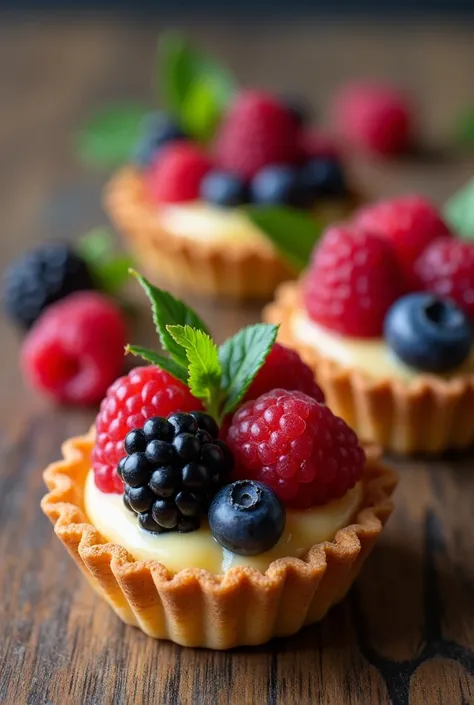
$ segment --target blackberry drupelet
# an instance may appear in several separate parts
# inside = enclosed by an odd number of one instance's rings
[[[142,528],[155,533],[170,531],[189,532],[199,528],[201,516],[207,512],[210,502],[216,493],[227,480],[233,468],[233,456],[227,445],[218,439],[219,428],[213,418],[202,412],[172,414],[168,418],[154,417],[148,420],[142,428],[131,430],[126,437],[124,445],[126,456],[119,461],[117,471],[124,484],[124,502],[127,508],[137,514],[138,522]]]
[[[3,302],[6,313],[15,323],[26,329],[30,328],[45,309],[53,303],[77,291],[94,289],[94,283],[86,263],[65,243],[48,243],[27,253],[12,264],[5,273],[3,284]]]

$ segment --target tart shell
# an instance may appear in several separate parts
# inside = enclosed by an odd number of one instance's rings
[[[297,350],[306,363],[312,368],[326,396],[328,406],[353,428],[362,442],[377,445],[395,454],[439,454],[449,449],[464,449],[474,444],[474,373],[463,373],[450,380],[427,374],[421,374],[407,384],[395,379],[374,380],[359,370],[345,367],[319,354],[314,348],[294,338],[289,322],[294,310],[302,307],[297,283],[288,282],[278,287],[274,302],[265,308],[262,318],[268,322],[280,323],[279,342]]]
[[[47,468],[43,476],[50,491],[42,500],[42,509],[54,525],[55,532],[88,580],[125,623],[136,626],[152,637],[169,640],[185,646],[226,649],[242,645],[259,645],[274,637],[293,634],[305,625],[319,621],[332,605],[340,601],[350,588],[393,508],[391,496],[396,484],[396,474],[378,463],[375,452],[369,452],[364,477],[364,501],[355,518],[355,523],[338,531],[334,540],[313,546],[304,559],[285,558],[274,561],[264,573],[249,567],[235,567],[220,576],[193,567],[173,574],[157,561],[137,561],[121,546],[108,542],[88,521],[84,508],[84,484],[89,469],[94,437],[92,432],[85,436],[70,439],[63,446],[63,459]]]
[[[284,262],[270,242],[245,243],[240,247],[230,247],[221,241],[195,240],[174,235],[165,229],[160,221],[159,207],[148,200],[145,193],[142,176],[137,169],[129,166],[118,171],[106,187],[104,195],[104,206],[113,224],[121,234],[140,268],[151,280],[167,282],[175,287],[210,296],[222,295],[236,299],[252,299],[267,298],[272,295],[277,285],[296,276],[296,272]],[[363,202],[355,193],[343,199],[323,202],[314,212],[317,219],[323,223],[346,218]]]

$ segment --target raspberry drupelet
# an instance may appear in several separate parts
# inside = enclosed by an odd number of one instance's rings
[[[356,435],[343,420],[333,414],[329,408],[300,392],[276,389],[252,401],[247,402],[235,413],[227,437],[227,442],[234,454],[236,465],[235,477],[256,480],[270,486],[287,507],[302,509],[325,504],[333,499],[340,498],[361,479],[365,458],[365,454],[358,442]]]

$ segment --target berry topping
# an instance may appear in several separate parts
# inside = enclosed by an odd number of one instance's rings
[[[474,322],[474,244],[449,237],[436,240],[423,252],[416,265],[415,270],[421,288],[452,299],[468,314],[472,322]]]
[[[3,289],[4,306],[7,314],[14,322],[24,328],[29,328],[48,306],[64,298],[73,292],[94,289],[94,283],[87,266],[74,252],[70,247],[62,243],[49,243],[31,251],[14,262],[4,274]]]
[[[262,553],[273,547],[280,539],[284,531],[286,515],[284,507],[275,492],[269,487],[264,484],[250,480],[240,480],[222,488],[214,498],[209,509],[209,524],[215,540],[225,548],[239,555],[254,555]]]
[[[261,204],[282,204],[297,207],[307,207],[310,203],[309,193],[300,177],[300,173],[299,169],[289,166],[281,165],[272,165],[264,168],[255,175],[250,185],[251,200],[256,203]]]
[[[441,373],[459,366],[469,355],[473,342],[473,336],[471,324],[466,314],[454,302],[425,293],[414,293],[399,299],[392,307],[387,315],[384,333],[388,344],[398,357],[406,364],[428,372]]]
[[[130,430],[143,427],[143,433],[151,438],[157,437],[161,432],[157,427],[162,421],[145,422],[153,417],[160,416],[165,417],[178,411],[187,412],[200,407],[200,402],[193,397],[186,385],[176,379],[166,372],[154,366],[135,368],[126,376],[118,378],[109,389],[101,404],[101,408],[96,420],[96,441],[92,458],[96,486],[103,492],[123,492],[123,486],[116,469],[124,451],[124,441]],[[164,440],[172,439],[168,421],[165,426],[170,436]],[[174,417],[172,423],[179,422]]]
[[[321,197],[340,197],[346,194],[347,190],[344,173],[338,160],[333,158],[326,158],[322,159],[313,159],[307,162],[301,169],[300,178],[306,192],[311,202]]]
[[[244,478],[253,479],[268,485],[274,490],[286,506],[303,509],[322,504],[344,495],[361,478],[365,457],[355,434],[342,419],[338,418],[324,405],[300,392],[276,389],[253,401],[247,402],[234,415],[228,434],[228,443],[236,459],[236,476]]]
[[[144,529],[157,533],[173,530],[188,532],[199,528],[201,515],[206,512],[211,499],[232,471],[232,464],[229,449],[223,450],[225,444],[217,439],[217,426],[212,418],[201,412],[192,414],[180,413],[167,417],[153,417],[147,420],[142,429],[132,429],[125,438],[124,447],[127,455],[118,462],[117,473],[124,482],[124,502],[127,507],[138,515],[138,523]]]
[[[187,136],[171,116],[161,112],[153,112],[144,116],[139,127],[139,134],[138,139],[131,156],[132,162],[143,168],[149,167],[154,160],[158,152],[163,145],[170,142],[182,140],[186,140]]]
[[[340,150],[332,137],[317,130],[311,128],[302,130],[298,137],[298,151],[303,161],[315,159],[338,159]]]
[[[324,403],[324,394],[314,379],[314,374],[311,368],[305,364],[297,352],[278,343],[275,343],[261,368],[257,374],[245,396],[245,401],[253,400],[265,393],[277,388],[303,392],[319,402]]]
[[[50,306],[38,320],[25,339],[21,355],[21,363],[26,376],[34,387],[45,392],[60,402],[88,405],[98,402],[103,396],[107,388],[120,372],[123,366],[126,337],[126,326],[121,312],[110,300],[95,292],[78,292]]]
[[[246,184],[242,179],[230,173],[223,171],[214,170],[208,173],[203,179],[200,186],[200,198],[215,205],[228,207],[240,205],[248,201],[248,192]]]
[[[428,245],[441,236],[449,236],[450,232],[447,225],[442,219],[437,209],[427,200],[419,196],[414,195],[381,201],[362,209],[355,217],[355,223],[364,229],[378,234],[390,240],[395,248],[400,265],[409,284],[413,285],[415,281],[413,272],[416,261]]]
[[[146,188],[149,195],[153,200],[163,203],[170,203],[190,201],[198,199],[202,179],[212,168],[211,160],[194,144],[183,142],[177,142],[164,146],[146,173]]]
[[[376,337],[382,335],[384,317],[392,303],[402,294],[401,279],[394,249],[390,242],[352,225],[329,227],[316,250],[304,283],[304,300],[308,313],[315,322],[345,335],[356,337]]]
[[[272,164],[290,164],[295,162],[298,156],[297,143],[298,124],[292,113],[271,96],[263,92],[255,91],[244,91],[238,96],[221,125],[216,141],[215,150],[217,163],[220,168],[234,173],[246,180],[250,179],[261,169]]]
[[[343,139],[352,147],[377,155],[388,156],[404,152],[410,145],[412,139],[413,125],[412,111],[405,96],[398,91],[389,86],[366,83],[353,83],[342,89],[336,98],[333,110],[333,117],[336,128]]]

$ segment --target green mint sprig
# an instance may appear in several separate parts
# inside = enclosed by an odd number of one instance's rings
[[[118,294],[128,278],[132,260],[126,255],[116,250],[116,239],[111,230],[106,227],[99,227],[93,229],[81,237],[76,244],[76,249],[81,258],[85,261],[98,289],[112,296]]]
[[[472,179],[465,185],[448,200],[444,207],[444,216],[447,222],[462,239],[469,240],[474,240],[474,179]]]
[[[203,402],[206,409],[220,425],[224,416],[233,411],[244,396],[269,353],[276,339],[279,326],[267,324],[257,324],[243,329],[218,347],[210,335],[205,325],[196,313],[184,303],[167,292],[155,287],[142,276],[132,270],[131,272],[142,286],[151,303],[155,325],[163,348],[170,354],[166,357],[155,351],[131,344],[126,350],[156,365],[188,385],[192,394]]]

